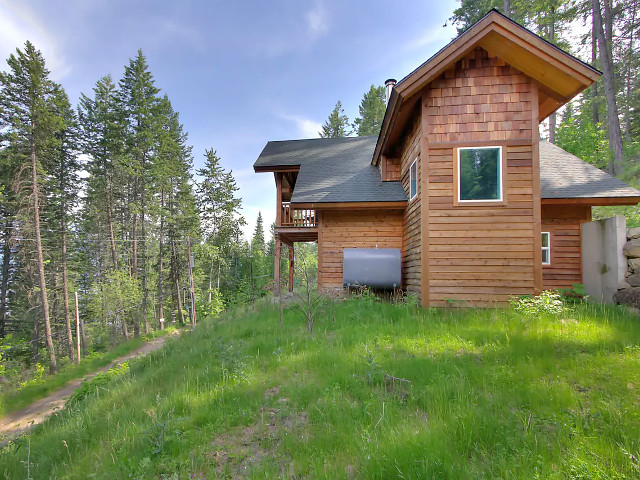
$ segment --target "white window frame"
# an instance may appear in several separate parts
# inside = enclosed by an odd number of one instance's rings
[[[546,263],[544,260],[544,254],[542,258],[543,258],[542,265],[551,265],[551,233],[547,231],[548,232],[541,232],[541,237],[542,253],[546,250],[548,254],[547,255],[548,260]],[[544,242],[543,243],[542,238],[545,234],[547,237],[547,247],[543,246]]]
[[[413,200],[417,196],[418,192],[418,171],[417,164],[418,158],[416,157],[412,163],[409,170],[410,176],[409,188],[410,194],[410,200]],[[415,180],[415,190],[414,192],[411,191],[414,181]],[[415,178],[414,180],[414,168],[415,166]]]
[[[495,203],[499,203],[504,201],[503,163],[503,159],[502,146],[493,146],[469,147],[459,147],[457,150],[457,201],[460,203],[483,203],[488,202]],[[461,199],[461,183],[460,152],[463,150],[481,150],[483,149],[498,149],[498,173],[500,192],[499,198],[495,199],[477,199],[473,200],[469,199]]]

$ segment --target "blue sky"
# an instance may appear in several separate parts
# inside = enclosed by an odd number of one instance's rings
[[[194,0],[169,1],[161,0],[1,0],[0,5],[0,69],[6,69],[5,59],[29,38],[43,54],[54,80],[62,83],[75,105],[81,93],[90,94],[95,82],[103,75],[110,74],[118,81],[130,59],[140,47],[146,56],[157,86],[168,94],[189,136],[196,168],[201,165],[205,148],[214,148],[221,158],[224,168],[233,170],[243,201],[243,212],[249,224],[245,231],[252,231],[258,211],[262,211],[267,227],[275,218],[275,188],[272,174],[253,174],[252,165],[267,141],[314,137],[339,99],[351,121],[357,114],[360,100],[371,84],[381,85],[388,78],[402,78],[456,36],[453,26],[443,27],[458,2],[451,0],[435,1],[321,0],[246,0],[242,1]]]

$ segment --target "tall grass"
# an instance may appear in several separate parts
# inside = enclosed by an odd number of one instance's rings
[[[0,456],[0,478],[26,478],[27,461],[32,478],[523,478],[640,478],[640,322],[622,310],[584,304],[563,315],[526,318],[511,310],[429,310],[375,302],[371,298],[341,302],[317,322],[313,335],[292,311],[286,311],[281,325],[279,310],[267,305],[229,312],[215,321],[202,322],[197,329],[167,343],[164,348],[130,364],[130,370],[99,386],[23,438],[6,446]]]

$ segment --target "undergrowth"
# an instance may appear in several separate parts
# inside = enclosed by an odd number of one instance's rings
[[[143,337],[127,341],[106,352],[94,352],[83,358],[79,364],[67,364],[54,375],[46,375],[43,366],[37,365],[35,372],[28,380],[19,383],[17,387],[5,383],[0,390],[0,417],[19,409],[23,408],[36,401],[61,388],[69,381],[86,376],[103,367],[107,366],[116,359],[129,353],[142,346],[145,341],[171,333],[175,328],[171,327],[164,330],[157,331]]]
[[[160,479],[213,478],[498,478],[605,479],[640,478],[640,321],[621,309],[579,303],[562,313],[523,314],[513,309],[426,309],[361,299],[336,302],[316,323],[312,335],[294,311],[286,309],[281,324],[279,306],[264,305],[226,312],[219,320],[202,321],[196,329],[168,342],[163,349],[129,363],[128,369],[90,384],[62,411],[24,437],[7,445],[0,455],[0,478],[25,478],[28,465],[32,478],[156,478]]]

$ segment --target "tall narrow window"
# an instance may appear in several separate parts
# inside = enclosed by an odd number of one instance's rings
[[[503,201],[502,174],[502,147],[476,147],[474,148],[458,148],[458,201],[467,201],[471,202],[484,201]]]
[[[411,165],[410,170],[410,200],[414,198],[417,194],[417,157]]]
[[[551,261],[550,233],[551,232],[541,232],[542,239],[541,237],[542,243],[542,265],[550,265]]]

